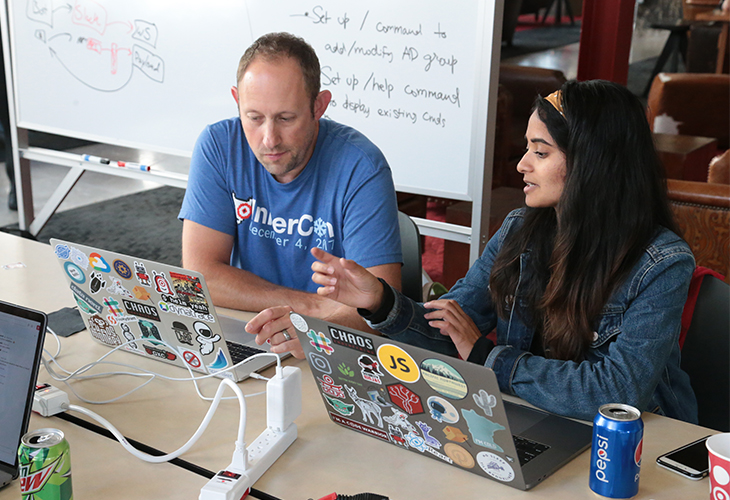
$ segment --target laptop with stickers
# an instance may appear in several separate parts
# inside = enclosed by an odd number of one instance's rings
[[[87,329],[95,341],[112,348],[129,341],[135,341],[122,347],[126,351],[200,372],[229,377],[238,382],[276,362],[272,357],[260,357],[228,371],[222,371],[255,354],[268,352],[268,345],[259,346],[254,342],[255,337],[244,330],[245,322],[216,313],[203,274],[169,265],[57,239],[51,239],[50,243],[66,277]],[[166,347],[163,341],[177,349],[179,356]],[[289,354],[279,355],[282,359]]]
[[[523,490],[533,487],[589,447],[592,439],[591,426],[521,405],[503,401],[494,372],[486,367],[295,313],[290,314],[330,419],[337,424],[399,447]]]
[[[30,418],[34,391],[41,358],[47,318],[44,313],[0,301],[0,423],[0,487],[10,483],[18,474],[18,450],[21,439],[27,430]]]

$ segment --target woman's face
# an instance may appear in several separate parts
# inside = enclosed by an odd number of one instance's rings
[[[529,120],[526,133],[527,149],[517,166],[518,172],[522,174],[525,184],[526,205],[535,208],[555,207],[559,201],[565,183],[566,169],[566,156],[558,147],[536,112],[533,112]]]

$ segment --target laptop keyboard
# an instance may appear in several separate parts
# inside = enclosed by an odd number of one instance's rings
[[[519,461],[520,465],[523,466],[537,456],[550,448],[551,447],[519,436],[514,435],[513,438]]]
[[[253,355],[266,352],[266,351],[256,348],[241,344],[230,342],[232,341],[226,341],[227,346],[231,357],[234,364],[237,364],[247,358]]]

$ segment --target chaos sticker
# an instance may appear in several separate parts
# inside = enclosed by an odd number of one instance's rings
[[[151,279],[148,274],[145,266],[143,262],[134,261],[135,275],[139,283],[143,286],[151,286]]]
[[[71,262],[64,262],[64,269],[67,274],[75,283],[82,284],[86,281],[86,277],[84,273],[79,266]]]
[[[427,403],[428,408],[433,419],[440,423],[456,423],[460,419],[459,414],[454,406],[446,400],[438,396],[432,396],[428,398]]]
[[[70,288],[75,295],[79,298],[83,300],[88,306],[94,309],[97,313],[101,313],[103,308],[97,301],[76,285],[72,283],[70,284]]]
[[[68,245],[62,244],[57,244],[54,249],[54,252],[59,259],[65,260],[69,259],[70,255],[70,249]]]
[[[469,469],[473,468],[475,465],[474,459],[470,453],[460,445],[453,443],[447,443],[444,447],[444,452],[448,457],[452,459],[454,463],[464,468]]]
[[[380,378],[384,375],[378,370],[378,362],[374,360],[368,355],[361,355],[358,359],[358,364],[361,369],[361,374],[364,380],[374,383],[381,384]]]
[[[173,353],[160,348],[143,344],[143,348],[148,355],[151,355],[164,360],[173,361],[177,359],[177,356]]]
[[[89,330],[92,336],[93,337],[103,343],[110,346],[117,346],[122,344],[122,341],[120,340],[113,327],[106,322],[103,318],[97,315],[95,315],[89,318]]]
[[[101,255],[95,252],[89,255],[89,263],[92,267],[94,269],[101,272],[106,273],[110,273],[111,269],[109,265]]]
[[[311,330],[307,334],[310,340],[310,344],[319,352],[323,352],[328,355],[330,355],[334,352],[334,348],[329,345],[333,342],[322,333]]]
[[[159,313],[154,305],[149,305],[136,302],[124,299],[122,299],[123,304],[128,314],[142,317],[148,319],[156,321],[160,321]]]
[[[323,373],[328,374],[332,374],[332,369],[329,362],[326,357],[325,357],[316,353],[311,352],[308,354],[311,366],[317,370]]]
[[[466,410],[462,409],[461,412],[467,423],[469,431],[472,437],[472,441],[481,447],[493,449],[497,451],[503,452],[504,450],[494,442],[494,435],[496,431],[505,430],[505,427],[497,423],[491,421],[481,415],[477,414],[475,410]]]
[[[484,389],[480,389],[478,393],[473,393],[473,398],[475,402],[484,412],[487,416],[492,417],[493,413],[492,409],[497,405],[497,400],[495,396],[487,393]]]
[[[333,378],[325,374],[322,379],[317,379],[320,383],[321,389],[324,394],[334,397],[341,398],[345,398],[345,394],[342,389],[342,385],[336,385]]]
[[[158,272],[153,270],[153,279],[157,292],[161,294],[173,295],[174,292],[169,282],[163,272],[158,273]]]
[[[490,476],[500,481],[507,482],[512,481],[515,477],[514,471],[510,465],[503,459],[494,453],[488,452],[481,452],[477,454],[476,460],[480,467]]]
[[[157,345],[161,345],[162,341],[160,333],[156,325],[148,321],[140,319],[138,323],[141,333],[141,339],[150,340],[153,344]]]
[[[214,343],[220,341],[221,339],[220,335],[214,334],[206,324],[197,320],[192,326],[196,333],[196,340],[199,344],[200,348],[200,353],[203,355],[207,355],[213,352],[214,348]]]
[[[353,420],[343,417],[331,412],[329,412],[330,419],[335,422],[353,429],[383,440],[388,442],[389,438],[387,433],[381,430]]]
[[[90,279],[89,288],[92,294],[98,293],[102,288],[106,286],[106,280],[103,279],[103,275],[97,271],[91,272]]]
[[[368,399],[360,398],[357,394],[356,390],[349,386],[345,385],[348,394],[361,411],[363,421],[367,421],[372,424],[375,424],[375,420],[376,418],[378,427],[383,428],[383,420],[381,416],[381,407],[375,402]]]
[[[389,397],[392,402],[410,415],[424,413],[423,405],[422,405],[420,397],[402,384],[394,384],[387,386]]]
[[[182,302],[178,305],[189,307],[196,312],[204,314],[209,314],[209,306],[206,300],[202,285],[199,278],[173,272],[169,272],[173,287],[177,294],[177,298]],[[163,300],[170,302],[172,298],[163,297]]]
[[[441,360],[437,359],[426,359],[421,364],[422,375],[424,379],[432,389],[445,396],[452,399],[462,399],[468,394],[468,388],[462,376],[453,367]]]
[[[132,277],[132,271],[128,265],[123,261],[118,259],[113,261],[113,266],[116,273],[122,278],[129,281]]]
[[[328,404],[334,408],[339,414],[346,416],[350,416],[354,411],[355,405],[351,405],[344,402],[338,399],[331,397],[327,395],[323,395]]]
[[[464,434],[462,430],[457,427],[450,426],[446,426],[443,430],[444,435],[448,440],[460,443],[466,442],[468,439],[468,435]]]
[[[294,327],[299,331],[303,333],[307,332],[309,328],[307,323],[305,319],[301,316],[295,313],[290,313],[290,319]]]
[[[172,321],[172,328],[179,342],[192,346],[194,345],[193,342],[192,332],[190,332],[185,324],[181,322],[177,321]]]
[[[361,335],[330,326],[329,330],[333,343],[346,347],[367,353],[368,354],[375,355],[374,345],[373,344],[372,339],[365,337]]]
[[[416,363],[411,356],[398,346],[391,344],[383,344],[377,348],[377,357],[382,367],[391,375],[402,382],[413,383],[419,380],[420,376],[420,371]]]
[[[110,276],[111,285],[105,289],[109,293],[122,296],[122,297],[130,299],[135,297],[123,286],[121,281],[117,277]]]

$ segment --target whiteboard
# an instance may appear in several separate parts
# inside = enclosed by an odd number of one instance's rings
[[[489,84],[496,0],[474,0],[454,3],[432,0],[372,0],[368,2],[349,0],[325,0],[309,3],[298,0],[207,0],[203,2],[188,0],[9,0],[10,32],[18,127],[124,146],[188,156],[204,125],[238,114],[229,89],[234,84],[238,61],[245,48],[260,35],[272,31],[288,31],[303,37],[316,49],[322,68],[322,86],[334,95],[325,116],[363,131],[384,153],[392,168],[395,183],[399,191],[442,196],[457,199],[473,199],[472,170],[483,169]]]

